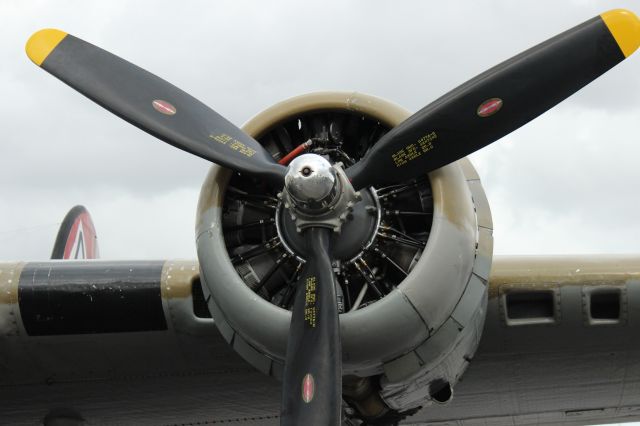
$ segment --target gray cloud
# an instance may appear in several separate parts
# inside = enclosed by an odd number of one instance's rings
[[[193,226],[197,196],[208,163],[166,145],[119,120],[33,66],[24,55],[23,46],[30,34],[41,27],[58,27],[105,48],[173,82],[238,124],[270,105],[291,96],[318,90],[355,90],[380,96],[415,110],[494,64],[610,8],[638,6],[635,2],[592,1],[588,2],[390,2],[361,0],[304,2],[284,1],[151,2],[2,2],[3,36],[0,40],[0,114],[3,130],[0,157],[0,259],[32,259],[48,257],[55,234],[55,224],[73,204],[84,203],[92,212],[100,235],[103,255],[110,258],[195,257]],[[636,142],[640,133],[640,59],[633,57],[559,107],[472,157],[483,179],[493,209],[498,253],[639,252],[640,226],[635,216],[640,206],[633,191],[640,181],[640,172],[634,163],[640,151]]]

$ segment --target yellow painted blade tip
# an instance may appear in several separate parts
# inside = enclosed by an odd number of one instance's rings
[[[622,51],[625,57],[630,56],[640,45],[640,19],[631,11],[623,9],[614,9],[600,15]]]
[[[28,56],[36,65],[40,66],[46,58],[64,38],[68,34],[64,32],[56,29],[43,29],[34,33],[29,39],[26,44],[25,49]]]

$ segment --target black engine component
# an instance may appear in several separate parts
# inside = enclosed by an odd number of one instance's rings
[[[425,176],[381,188],[369,188],[361,191],[363,202],[358,203],[353,212],[353,220],[349,221],[340,234],[334,234],[331,243],[335,260],[333,265],[344,297],[344,311],[354,310],[368,305],[382,298],[403,280],[418,260],[427,241],[433,215],[433,203],[429,181]],[[235,172],[228,185],[223,208],[223,227],[226,246],[236,269],[247,285],[262,297],[281,307],[291,309],[294,287],[303,263],[304,240],[296,230],[293,222],[284,209],[276,191],[268,182]],[[366,116],[345,111],[328,111],[308,113],[278,124],[257,139],[276,159],[280,159],[299,145],[313,139],[313,147],[310,152],[321,155],[332,163],[341,162],[346,168],[358,161],[389,129],[380,122]]]

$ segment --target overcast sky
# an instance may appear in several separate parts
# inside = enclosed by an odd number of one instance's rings
[[[224,1],[50,2],[1,1],[2,36],[0,40],[0,118],[2,133],[0,148],[0,259],[45,259],[49,256],[58,225],[69,207],[83,203],[91,212],[98,231],[103,258],[195,258],[194,219],[198,193],[209,163],[160,142],[100,108],[33,65],[24,54],[24,44],[32,32],[45,27],[58,28],[94,43],[155,73],[195,96],[238,125],[268,106],[292,96],[320,90],[353,90],[383,97],[414,111],[483,70],[602,12],[620,6],[640,11],[639,1],[397,2],[368,1],[268,2]],[[640,253],[640,197],[636,188],[640,183],[640,54],[636,54],[553,110],[471,157],[479,172],[493,209],[496,254],[610,253]]]

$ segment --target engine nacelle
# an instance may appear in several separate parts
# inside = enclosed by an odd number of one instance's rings
[[[336,272],[345,290],[356,289],[358,294],[345,295],[350,308],[340,316],[344,376],[375,377],[375,389],[390,409],[403,411],[423,405],[430,400],[445,402],[451,397],[451,387],[457,382],[477,348],[483,328],[493,244],[491,216],[487,200],[475,170],[468,160],[464,159],[430,173],[426,179],[405,185],[415,187],[415,194],[405,199],[397,187],[371,190],[369,212],[377,218],[367,220],[376,226],[370,238],[352,240],[347,234],[337,238],[335,243],[363,248],[361,253],[336,265]],[[199,201],[196,225],[198,254],[205,291],[209,293],[208,303],[219,330],[239,354],[265,374],[281,378],[291,315],[285,305],[296,270],[295,240],[280,217],[278,201],[262,189],[259,182],[248,181],[224,168],[213,165],[203,185]],[[257,115],[244,126],[244,130],[262,143],[277,159],[307,138],[326,139],[325,154],[329,157],[336,154],[331,147],[350,143],[340,161],[347,162],[360,155],[386,131],[411,115],[406,110],[381,99],[356,93],[326,92],[291,98]],[[417,212],[395,211],[391,199],[403,206],[411,205]]]

